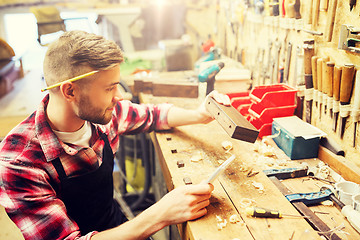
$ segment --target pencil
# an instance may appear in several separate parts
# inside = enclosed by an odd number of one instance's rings
[[[72,78],[55,84],[50,86],[40,90],[42,91],[40,92],[43,92],[50,89],[57,87],[66,82],[73,82],[80,79],[90,76],[98,72],[98,70],[94,70],[96,71],[92,71],[78,76]]]

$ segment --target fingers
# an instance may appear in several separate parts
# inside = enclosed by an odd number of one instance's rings
[[[208,97],[211,97],[215,99],[215,101],[226,106],[229,106],[231,103],[229,96],[225,94],[222,94],[218,92],[215,90],[214,90],[208,94]]]
[[[204,183],[192,185],[188,185],[184,186],[187,187],[187,192],[188,194],[201,195],[206,195],[211,194],[212,190],[213,192],[214,186],[211,184],[207,184],[205,181]]]

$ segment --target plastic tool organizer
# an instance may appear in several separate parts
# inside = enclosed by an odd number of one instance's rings
[[[271,135],[271,129],[273,118],[292,116],[294,113],[296,106],[296,96],[297,90],[285,84],[274,84],[276,85],[256,86],[250,91],[226,94],[230,97],[232,106],[238,110],[253,126],[259,130],[259,136],[260,138],[267,135]]]

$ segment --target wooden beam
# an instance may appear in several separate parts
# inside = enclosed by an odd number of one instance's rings
[[[345,157],[334,154],[334,153],[322,146],[320,146],[319,149],[318,158],[329,165],[333,170],[339,174],[346,180],[354,182],[360,184],[360,168],[356,165],[345,158]]]

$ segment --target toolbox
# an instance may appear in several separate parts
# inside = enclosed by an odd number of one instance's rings
[[[321,137],[327,135],[319,129],[310,124],[305,122],[296,116],[290,116],[288,117],[274,118],[272,125],[272,132],[273,138],[275,142],[285,153],[288,156],[293,160],[297,159],[316,158],[318,155],[319,143]]]

